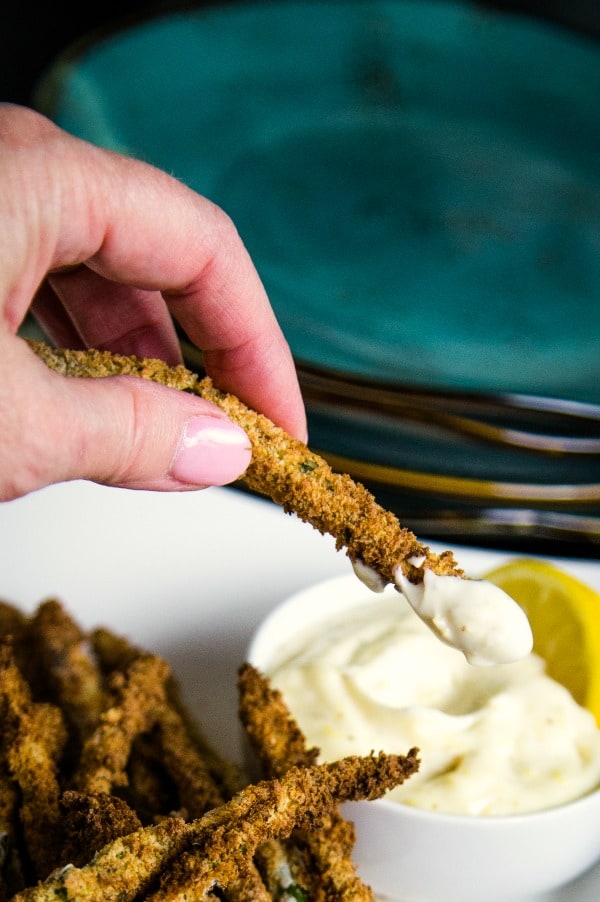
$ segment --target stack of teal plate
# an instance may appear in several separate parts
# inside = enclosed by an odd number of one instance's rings
[[[254,259],[296,358],[308,408],[311,444],[338,466],[372,487],[379,499],[424,534],[515,545],[532,539],[549,548],[598,550],[600,537],[600,43],[547,22],[471,4],[428,0],[285,2],[226,3],[174,11],[92,37],[56,61],[39,86],[37,105],[66,129],[98,144],[155,162],[222,206],[233,218]],[[201,358],[181,335],[187,363],[201,367]]]

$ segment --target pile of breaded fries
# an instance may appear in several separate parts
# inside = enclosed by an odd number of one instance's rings
[[[237,766],[220,758],[188,713],[166,660],[101,627],[85,632],[57,599],[46,599],[28,616],[11,603],[0,602],[0,902],[194,902],[198,900],[366,900],[374,897],[357,875],[352,861],[353,827],[338,811],[341,801],[377,798],[409,776],[419,767],[415,749],[404,756],[377,754],[318,765],[318,750],[309,748],[280,695],[254,667],[244,663],[239,670],[239,715],[263,773],[251,784]]]

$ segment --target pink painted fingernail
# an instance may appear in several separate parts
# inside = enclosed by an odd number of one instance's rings
[[[170,470],[170,475],[180,482],[199,486],[224,485],[238,479],[244,472],[251,461],[251,445],[247,434],[238,426],[228,419],[215,416],[196,416],[187,420],[181,440]]]

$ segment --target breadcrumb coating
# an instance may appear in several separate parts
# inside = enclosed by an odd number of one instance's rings
[[[366,487],[346,474],[335,473],[324,458],[277,426],[265,416],[250,409],[237,397],[219,390],[209,377],[202,378],[181,365],[172,367],[157,359],[118,355],[107,351],[54,349],[42,342],[28,340],[30,347],[49,368],[65,376],[102,378],[118,375],[131,375],[154,381],[169,387],[194,393],[215,404],[248,433],[252,448],[252,460],[242,479],[251,490],[266,496],[322,533],[334,536],[337,550],[344,549],[352,562],[361,562],[374,570],[385,583],[393,583],[395,573],[399,567],[406,577],[416,583],[423,579],[423,568],[431,569],[439,575],[463,575],[450,550],[436,555],[409,530],[401,525],[394,514],[380,506]],[[413,566],[411,559],[418,559],[423,566]]]

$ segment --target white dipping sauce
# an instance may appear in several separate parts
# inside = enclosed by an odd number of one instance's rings
[[[482,666],[509,663],[527,656],[532,651],[533,637],[527,617],[518,604],[500,588],[485,580],[473,580],[451,575],[438,575],[429,569],[424,568],[422,580],[417,585],[406,579],[399,565],[394,576],[396,588],[403,594],[415,612],[440,640],[462,652],[470,663]],[[353,565],[355,573],[362,582],[374,592],[382,592],[386,584],[376,571],[357,560]]]
[[[533,637],[527,616],[519,605],[502,590],[488,581],[466,579],[456,576],[440,576],[426,569],[423,575],[423,581],[417,585],[410,583],[399,570],[396,579],[396,585],[409,602],[419,617],[432,629],[436,636],[447,644],[463,652],[469,663],[482,666],[510,663],[527,656],[532,651]]]
[[[283,658],[269,672],[273,685],[280,690],[310,744],[320,748],[322,760],[334,760],[349,754],[367,754],[374,750],[404,754],[413,746],[420,748],[421,770],[387,796],[416,807],[474,815],[516,814],[555,806],[585,794],[600,783],[600,732],[591,713],[577,705],[567,690],[545,675],[543,661],[533,653],[513,663],[474,668],[459,651],[442,643],[392,588],[289,639]]]

